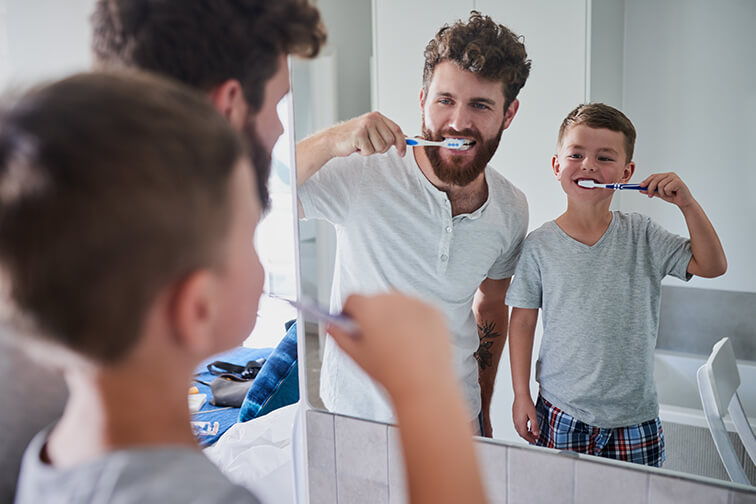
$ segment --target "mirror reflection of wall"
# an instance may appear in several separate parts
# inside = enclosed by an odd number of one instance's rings
[[[579,102],[601,101],[620,108],[633,120],[639,133],[636,148],[636,183],[650,173],[672,170],[681,175],[714,222],[729,258],[729,274],[714,280],[695,279],[686,286],[676,280],[665,281],[656,369],[656,379],[662,403],[662,416],[667,434],[667,467],[726,479],[702,420],[694,373],[719,337],[729,335],[742,362],[741,376],[756,368],[755,320],[752,307],[756,301],[756,271],[746,257],[755,242],[751,222],[756,208],[746,192],[753,175],[744,161],[749,138],[756,137],[752,121],[756,99],[753,86],[756,70],[750,52],[756,41],[748,22],[756,18],[755,4],[731,1],[720,3],[637,0],[544,2],[447,1],[402,3],[395,0],[372,0],[372,32],[363,26],[354,40],[365,67],[373,57],[374,65],[366,70],[365,82],[371,82],[372,107],[397,122],[410,135],[419,133],[420,111],[419,100],[424,46],[442,24],[465,18],[475,8],[522,35],[534,70],[520,94],[521,107],[511,127],[505,133],[491,164],[527,194],[530,211],[530,230],[564,211],[564,197],[548,165],[555,148],[556,132],[563,116]],[[314,226],[301,243],[303,291],[327,305],[329,297],[334,243],[329,224],[300,222],[301,229]],[[493,437],[520,443],[511,421],[512,388],[506,348],[499,369],[492,407]],[[675,233],[687,235],[684,220],[672,205],[624,193],[615,198],[613,208],[644,213]],[[340,2],[320,2],[333,45],[338,45],[334,33],[341,33],[366,19],[344,16],[341,23],[328,12],[361,3],[365,14],[367,2]],[[308,342],[308,401],[319,406],[317,379],[323,334],[316,333]],[[328,90],[312,85],[304,101],[294,68],[296,117],[307,116],[308,100],[314,109],[324,106],[311,98],[329,96]],[[297,140],[338,120],[359,116],[366,108],[354,108],[351,113],[331,112],[332,120],[297,127]],[[339,82],[330,93],[333,104],[341,93],[343,76],[316,77],[318,83]],[[756,418],[756,395],[746,391],[746,413]],[[370,37],[372,44],[366,49],[363,42]]]

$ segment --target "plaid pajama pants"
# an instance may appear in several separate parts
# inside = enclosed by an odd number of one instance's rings
[[[665,458],[664,449],[664,440],[661,422],[659,418],[631,426],[615,428],[601,428],[592,426],[579,421],[554,406],[539,395],[536,406],[539,434],[536,445],[563,450],[568,450],[608,458],[657,467],[661,467]]]

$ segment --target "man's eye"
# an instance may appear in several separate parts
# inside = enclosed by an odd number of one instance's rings
[[[487,110],[491,108],[487,105],[483,103],[474,103],[473,102],[472,107],[479,110]]]
[[[450,99],[446,98],[442,98],[438,100],[438,103],[445,105],[451,104],[452,102]]]

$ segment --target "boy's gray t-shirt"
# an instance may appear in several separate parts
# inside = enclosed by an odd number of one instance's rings
[[[50,431],[49,427],[37,434],[29,445],[24,455],[16,495],[16,504],[38,504],[46,502],[80,504],[136,504],[149,503],[172,504],[248,503],[259,504],[258,500],[246,489],[234,484],[198,449],[176,446],[119,450],[93,461],[68,469],[59,469],[43,462],[40,457]]]
[[[687,266],[692,256],[689,239],[668,232],[644,215],[614,211],[608,229],[597,243],[589,246],[574,240],[553,221],[546,223],[527,237],[506,299],[508,306],[533,309],[542,308],[543,337],[536,367],[536,378],[545,399],[582,422],[599,427],[612,428],[637,424],[658,417],[658,403],[653,376],[653,354],[658,333],[661,281],[667,274],[688,281]]]

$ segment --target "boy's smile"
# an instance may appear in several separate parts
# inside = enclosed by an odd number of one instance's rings
[[[613,194],[605,190],[585,188],[577,184],[581,180],[591,180],[598,183],[606,183],[627,182],[633,174],[635,166],[633,162],[626,162],[626,155],[624,145],[624,135],[620,132],[602,128],[592,128],[582,124],[571,127],[565,134],[559,147],[559,153],[552,158],[553,170],[563,189],[569,195],[584,197],[604,198]]]

